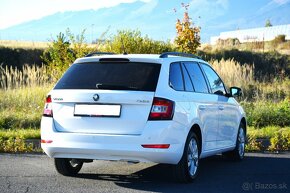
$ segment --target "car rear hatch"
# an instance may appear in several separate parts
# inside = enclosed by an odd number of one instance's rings
[[[60,132],[86,133],[107,134],[137,135],[141,134],[146,123],[150,112],[159,76],[161,64],[153,63],[147,63],[131,62],[124,60],[116,61],[77,63],[73,64],[59,81],[51,93],[53,118],[56,130]]]

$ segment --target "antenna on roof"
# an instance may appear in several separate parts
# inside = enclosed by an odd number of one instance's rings
[[[121,36],[121,41],[122,47],[123,55],[127,55],[127,53],[124,45],[123,38]]]

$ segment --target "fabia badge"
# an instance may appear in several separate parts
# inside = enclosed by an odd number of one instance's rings
[[[99,95],[98,94],[94,94],[93,99],[94,101],[98,101],[99,99]]]

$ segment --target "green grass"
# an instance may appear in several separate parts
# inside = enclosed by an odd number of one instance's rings
[[[29,139],[40,139],[40,130],[38,129],[15,129],[13,130],[0,130],[0,152],[10,153],[29,152],[42,152],[41,148],[40,148],[36,146],[31,142],[26,141]]]
[[[290,104],[289,99],[284,99],[286,100],[278,102],[270,101],[265,101],[245,102],[241,102],[241,104],[244,108],[246,112],[247,120],[249,126],[254,126],[255,128],[259,128],[273,125],[283,127],[290,126]]]
[[[33,129],[29,128],[31,129],[16,129],[10,130],[12,129],[6,130],[0,130],[0,139],[6,140],[11,138],[30,139],[40,139],[40,129]]]
[[[290,149],[290,126],[282,128],[277,126],[267,126],[267,127],[256,129],[253,127],[249,127],[247,133],[248,144],[246,146],[246,150],[249,151],[270,151],[274,152],[285,151],[289,151]]]
[[[286,151],[290,151],[290,127],[285,127],[283,128],[275,126],[270,126],[259,129],[255,129],[254,127],[248,127],[247,136],[248,142],[246,146],[246,151],[250,152],[253,151],[269,151],[273,152]],[[16,129],[12,130],[10,129],[8,130],[0,130],[0,152],[8,152],[12,153],[17,152],[42,152],[42,150],[26,142],[27,139],[40,139],[40,129]],[[261,141],[266,139],[266,144]]]
[[[45,98],[47,94],[51,88],[49,87],[23,87],[25,88],[2,90],[4,89],[0,89],[0,129],[10,129],[23,128],[21,129],[32,128],[36,129],[40,128],[40,122],[42,114]]]
[[[15,89],[7,89],[9,90],[0,89],[0,110],[7,109],[9,109],[13,111],[19,111],[27,113],[40,112],[41,112],[40,109],[42,109],[44,104],[45,98],[45,97],[51,88],[53,86],[38,86],[36,87],[22,87]]]
[[[221,72],[227,82],[227,86],[243,82],[241,86],[244,90],[245,96],[241,100],[241,104],[244,108],[246,112],[248,125],[249,126],[248,133],[249,144],[247,146],[247,151],[271,151],[290,150],[290,78],[285,78],[270,82],[258,82],[255,78],[251,70],[244,69],[239,68],[240,64],[232,60],[223,60],[219,62],[213,62]],[[40,122],[42,115],[46,94],[51,90],[53,84],[47,84],[47,78],[43,77],[47,75],[45,68],[32,68],[26,67],[26,72],[22,74],[16,70],[10,70],[0,71],[0,82],[2,86],[4,81],[8,86],[0,88],[0,152],[23,152],[40,151],[36,149],[31,145],[27,144],[27,139],[40,139]],[[269,144],[266,146],[258,140],[262,138],[268,140]],[[43,78],[37,84],[34,80],[39,80],[39,76]],[[222,64],[223,68],[219,68]],[[5,81],[2,77],[6,77]]]
[[[282,128],[275,126],[269,126],[259,129],[252,127],[248,127],[248,129],[247,133],[249,137],[260,138],[270,138],[274,136],[274,133],[280,129]],[[290,127],[289,130],[290,132]]]

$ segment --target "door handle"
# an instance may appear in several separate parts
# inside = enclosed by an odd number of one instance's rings
[[[199,110],[205,110],[207,108],[205,106],[201,105],[200,107],[199,105]]]
[[[218,109],[220,110],[224,110],[224,106],[219,106]]]

